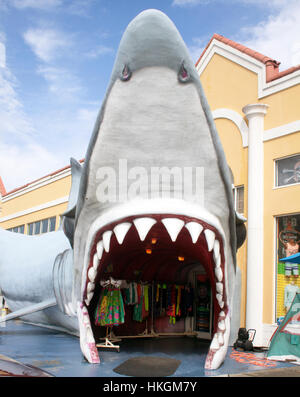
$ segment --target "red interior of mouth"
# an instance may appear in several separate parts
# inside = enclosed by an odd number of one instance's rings
[[[218,303],[216,299],[216,294],[213,253],[208,251],[204,230],[209,229],[213,231],[220,243],[221,262],[221,266],[224,276],[224,259],[222,239],[219,233],[216,229],[202,221],[200,222],[204,229],[195,244],[192,241],[189,231],[184,227],[180,231],[175,242],[172,242],[170,236],[160,219],[173,217],[169,215],[148,215],[145,217],[150,217],[156,219],[157,223],[152,227],[144,241],[141,241],[137,231],[133,223],[133,217],[123,219],[115,224],[111,224],[107,227],[100,230],[95,239],[94,244],[91,250],[90,263],[89,268],[93,263],[93,257],[96,251],[96,245],[102,238],[103,233],[107,230],[112,230],[117,224],[131,221],[132,225],[126,235],[122,245],[119,244],[113,232],[111,237],[109,254],[104,251],[99,265],[95,284],[99,286],[99,281],[112,277],[119,280],[150,282],[154,281],[172,284],[186,284],[188,281],[189,273],[200,264],[203,265],[209,278],[212,290],[214,309],[214,324],[217,324],[218,315],[221,310]],[[200,223],[198,219],[176,216],[175,217],[181,219],[186,223],[193,221]],[[100,298],[96,288],[92,302]],[[224,287],[223,297],[223,301],[226,302],[226,292]],[[89,310],[90,312],[95,304],[91,304]],[[222,310],[228,312],[225,306]]]

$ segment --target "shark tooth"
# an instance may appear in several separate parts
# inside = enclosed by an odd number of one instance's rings
[[[89,292],[87,295],[87,300],[86,298],[85,302],[87,305],[88,307],[93,296],[93,291]]]
[[[219,348],[219,346],[218,337],[216,333],[214,336],[211,344],[210,347],[212,349],[218,350]]]
[[[127,222],[123,222],[125,223],[118,224],[113,230],[118,242],[120,245],[122,244],[127,233],[131,226],[131,223]]]
[[[172,241],[175,242],[179,233],[184,225],[184,221],[177,218],[165,218],[161,220],[167,230],[169,234]]]
[[[93,282],[89,282],[87,287],[87,291],[88,293],[93,292],[95,288],[95,284]]]
[[[211,252],[214,246],[215,237],[215,233],[211,230],[209,229],[207,229],[204,231],[208,247],[208,251]]]
[[[99,263],[99,259],[97,253],[95,253],[93,257],[93,268],[96,269],[98,268]]]
[[[197,241],[203,229],[203,227],[200,223],[194,222],[190,222],[185,225],[185,226],[189,232],[191,236],[193,244],[194,242],[194,245]]]
[[[104,232],[102,237],[104,249],[108,254],[110,247],[110,242],[112,234],[112,231],[107,231],[105,232]]]
[[[221,294],[222,296],[223,292],[223,284],[221,282],[217,282],[216,284],[216,288],[217,292]]]
[[[99,260],[101,260],[103,252],[103,241],[99,241],[97,244],[97,255]]]
[[[215,260],[215,265],[217,268],[221,266],[221,259],[220,254]]]
[[[88,276],[90,281],[93,282],[94,282],[97,274],[95,269],[94,267],[90,267],[89,271],[88,272]]]
[[[224,307],[224,304],[222,295],[217,293],[216,296],[216,298],[218,302],[221,309]]]
[[[218,258],[220,254],[220,244],[219,240],[216,239],[214,242],[213,251],[214,260],[216,261],[216,258]]]
[[[149,231],[156,222],[157,221],[152,218],[145,217],[143,218],[138,218],[133,221],[134,224],[139,235],[141,241],[144,241]]]
[[[223,273],[221,267],[216,267],[215,270],[215,275],[218,281],[221,282],[223,278]]]
[[[226,321],[223,320],[219,321],[218,326],[218,327],[221,331],[225,331],[225,322]]]

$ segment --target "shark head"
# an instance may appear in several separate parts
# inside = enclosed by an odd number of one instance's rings
[[[97,119],[87,152],[82,170],[76,172],[80,177],[80,183],[76,183],[77,200],[72,199],[72,204],[66,213],[68,236],[74,248],[73,306],[77,308],[81,337],[81,348],[86,358],[91,362],[99,362],[91,324],[95,302],[99,297],[99,280],[107,278],[148,281],[153,280],[181,284],[188,282],[190,276],[200,265],[206,270],[212,289],[214,313],[214,327],[212,340],[206,360],[205,368],[217,369],[224,360],[228,346],[232,301],[235,280],[237,247],[242,244],[244,237],[237,239],[237,230],[243,231],[243,221],[236,216],[233,204],[231,174],[195,67],[184,42],[175,26],[165,14],[156,10],[147,10],[138,15],[128,26],[122,38],[105,98]]]

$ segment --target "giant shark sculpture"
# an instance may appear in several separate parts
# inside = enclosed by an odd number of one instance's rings
[[[236,333],[239,326],[239,272],[236,266],[236,251],[245,239],[244,220],[235,213],[232,196],[232,178],[198,75],[184,42],[173,23],[159,10],[147,10],[138,15],[128,26],[122,38],[105,99],[98,116],[85,158],[84,166],[71,159],[72,183],[67,211],[63,215],[62,228],[58,231],[38,236],[27,236],[0,230],[0,287],[12,313],[7,316],[7,320],[19,316],[29,323],[51,327],[80,336],[80,344],[83,355],[91,363],[99,363],[92,321],[93,309],[99,296],[99,281],[110,276],[119,279],[161,280],[184,283],[201,262],[209,276],[214,298],[214,333],[205,364],[208,369],[217,369],[225,359],[230,336],[230,325]],[[191,183],[174,178],[174,184],[150,183],[148,177],[154,168],[160,170],[162,177],[170,177],[170,170],[202,170],[202,195],[186,195],[184,190],[191,190]],[[145,249],[154,235],[157,241],[152,255],[146,255]],[[178,253],[184,257],[185,261],[177,262]],[[136,183],[129,186],[130,179]]]

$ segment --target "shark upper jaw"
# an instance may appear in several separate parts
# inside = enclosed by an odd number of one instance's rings
[[[138,200],[136,202],[124,204],[112,209],[95,219],[90,228],[86,241],[82,274],[80,298],[77,302],[77,310],[80,329],[80,343],[82,352],[89,362],[94,363],[100,362],[96,348],[88,313],[92,299],[99,299],[99,281],[110,276],[121,279],[134,280],[138,268],[130,267],[130,261],[140,262],[145,261],[144,272],[139,274],[138,279],[149,281],[155,272],[157,281],[166,281],[170,280],[179,283],[175,276],[182,280],[193,267],[193,263],[200,262],[205,268],[210,280],[214,301],[214,320],[215,325],[214,334],[206,360],[205,369],[217,369],[225,359],[230,331],[229,304],[229,294],[227,282],[227,241],[222,227],[218,219],[204,208],[198,205],[177,200],[150,200],[146,202]],[[164,251],[173,257],[163,271],[162,265],[157,258],[164,260]],[[183,262],[178,261],[179,254],[185,258]],[[112,262],[116,262],[112,270],[108,267]],[[152,253],[146,254],[147,247],[151,249]],[[153,237],[155,237],[155,245],[153,245]],[[124,261],[127,256],[129,261]]]

